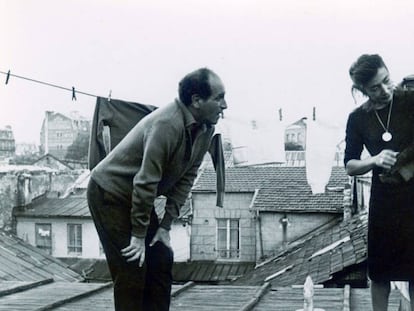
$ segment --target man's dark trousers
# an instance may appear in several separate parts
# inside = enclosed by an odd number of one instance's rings
[[[114,287],[115,311],[164,311],[169,310],[172,280],[173,251],[162,243],[158,242],[150,248],[149,245],[159,226],[158,218],[153,208],[146,238],[146,256],[144,265],[140,268],[137,261],[129,263],[121,254],[120,250],[128,246],[130,242],[131,232],[131,223],[130,219],[131,203],[121,201],[105,191],[91,179],[89,183],[87,195],[89,208],[106,256]]]

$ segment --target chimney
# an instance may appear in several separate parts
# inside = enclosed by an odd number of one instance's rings
[[[17,176],[17,189],[16,206],[19,207],[26,206],[30,204],[32,200],[31,181],[31,174],[30,174],[23,172]]]
[[[352,218],[353,214],[352,203],[353,199],[352,195],[351,190],[352,189],[351,184],[347,183],[344,188],[343,193],[343,221],[346,222],[350,220]]]
[[[288,234],[287,229],[289,225],[290,227],[290,221],[286,213],[285,213],[282,218],[279,219],[280,224],[282,228],[282,249],[286,249],[288,244]]]

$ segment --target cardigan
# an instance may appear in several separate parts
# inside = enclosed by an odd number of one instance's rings
[[[173,219],[179,215],[179,207],[184,204],[205,154],[209,149],[212,136],[214,132],[214,126],[198,125],[188,108],[178,100],[175,101],[150,113],[137,123],[119,143],[91,172],[91,178],[106,191],[131,206],[131,215],[132,235],[139,237],[144,237],[149,223],[150,214],[155,198],[160,195],[167,196],[166,212],[160,226],[169,229]]]

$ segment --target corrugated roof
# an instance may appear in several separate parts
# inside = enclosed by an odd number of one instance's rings
[[[69,269],[67,265],[51,256],[46,254],[41,250],[10,234],[0,231],[0,280],[5,281],[38,281],[50,278],[60,281],[79,281],[84,279],[80,275],[73,270]]]
[[[56,218],[70,217],[79,218],[91,218],[91,217],[86,197],[86,191],[74,194],[63,198],[51,198],[43,197],[33,201],[30,206],[16,208],[13,213],[17,217]],[[154,204],[157,214],[161,217],[163,217],[166,198],[162,196],[158,196],[155,200]],[[187,200],[185,204],[181,207],[180,214],[180,218],[186,218],[191,212],[189,201]]]
[[[338,221],[324,229],[308,236],[302,241],[286,251],[282,254],[273,258],[258,266],[251,272],[246,274],[234,282],[234,284],[241,285],[257,285],[262,284],[266,280],[277,286],[289,286],[293,285],[304,284],[306,276],[310,275],[315,283],[321,284],[328,281],[333,278],[334,274],[354,265],[362,263],[366,260],[367,252],[367,214],[354,216],[349,222]]]
[[[1,287],[5,286],[8,288],[8,292],[0,291],[0,310],[23,310],[27,311],[34,310],[59,310],[60,306],[67,305],[74,301],[83,300],[81,299],[95,294],[111,285],[112,284],[86,283],[54,282],[47,282],[34,284],[20,283],[15,282],[11,284],[0,282]],[[108,306],[113,311],[113,303]],[[85,308],[81,310],[91,310],[91,304],[88,309]],[[98,309],[94,306],[93,310],[105,310],[103,309]],[[75,308],[70,310],[79,310]]]
[[[252,262],[224,262],[202,261],[191,261],[189,262],[174,262],[172,270],[173,278],[174,282],[186,282],[190,281],[208,283],[229,282],[241,276],[254,269],[255,264]],[[111,279],[109,269],[105,260],[99,259],[65,258],[60,259],[69,265],[74,270],[81,274],[87,279],[92,281],[110,281]]]
[[[170,311],[182,311],[241,310],[260,310],[264,311],[279,310],[297,310],[303,307],[303,288],[258,286],[198,285],[191,283],[181,285],[173,285],[172,287]],[[0,282],[0,288],[7,288],[7,291],[0,290],[0,310],[23,310],[27,311],[42,310],[67,311],[114,311],[113,290],[110,284],[88,283],[70,283],[58,282],[38,284],[22,284],[18,282]],[[331,311],[341,311],[345,310],[360,311],[372,311],[370,289],[353,289],[346,288],[314,288],[314,308],[320,308]],[[398,311],[402,296],[398,290],[392,290],[389,300],[389,311]]]
[[[233,280],[254,269],[255,264],[251,262],[230,262],[196,261],[192,261],[190,262],[175,262],[173,266],[173,280],[177,282],[184,282],[188,281],[201,282],[224,282]]]
[[[251,192],[260,189],[253,206],[261,211],[286,210],[320,210],[341,211],[343,199],[343,187],[349,181],[343,167],[333,167],[329,183],[327,185],[325,193],[313,195],[306,178],[306,167],[291,167],[257,166],[255,167],[235,167],[226,169],[226,192]],[[202,174],[193,188],[193,192],[216,192],[216,176],[214,170],[205,170]]]
[[[87,201],[85,197],[68,197],[63,199],[55,198],[44,198],[40,200],[35,201],[28,207],[24,207],[15,209],[14,214],[15,216],[28,217],[56,217],[54,218],[63,217],[89,218],[91,217],[88,206]]]

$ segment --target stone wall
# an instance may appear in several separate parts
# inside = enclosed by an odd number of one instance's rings
[[[46,168],[19,166],[7,167],[3,167],[0,171],[0,230],[10,231],[13,229],[12,222],[12,212],[14,207],[30,205],[31,201],[43,195],[54,196],[58,196],[64,193],[67,188],[73,183],[81,173],[81,171],[69,171],[65,172],[53,171]]]
[[[193,203],[193,218],[191,228],[191,260],[217,260],[218,256],[216,248],[217,244],[217,218],[239,219],[240,233],[240,257],[236,260],[247,262],[254,262],[256,258],[255,231],[255,227],[254,218],[249,208],[251,201],[253,197],[253,193],[226,193],[224,208],[220,208],[215,205],[216,199],[215,193],[192,193]]]

